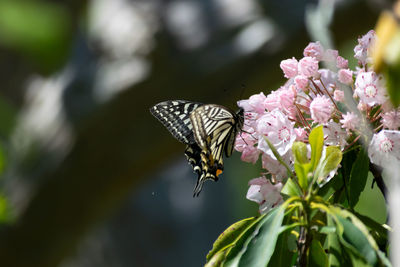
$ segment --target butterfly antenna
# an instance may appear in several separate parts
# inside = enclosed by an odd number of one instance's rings
[[[241,139],[243,140],[246,145],[248,145],[248,144],[242,136],[242,132],[243,132],[245,131],[241,131],[240,134]],[[246,133],[247,133],[247,132],[246,131]]]
[[[243,83],[241,86],[242,88],[241,93],[239,99],[242,99],[245,91],[246,87]]]

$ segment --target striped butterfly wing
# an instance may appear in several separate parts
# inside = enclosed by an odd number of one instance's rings
[[[201,103],[181,100],[174,100],[172,101],[165,101],[158,104],[152,107],[150,111],[169,131],[173,136],[181,142],[187,144],[194,144],[195,140],[192,129],[192,124],[190,118],[190,114],[198,107],[204,104]]]
[[[218,177],[223,171],[223,152],[229,157],[232,153],[235,139],[237,132],[241,130],[243,123],[243,110],[241,110],[237,113],[234,113],[224,107],[217,105],[210,104],[198,107],[189,115],[193,126],[193,130],[194,138],[198,146],[197,150],[191,146],[190,149],[195,152],[197,165],[193,167],[195,171],[198,170],[199,178],[193,194],[197,195],[201,192],[203,181],[210,179],[216,181]]]

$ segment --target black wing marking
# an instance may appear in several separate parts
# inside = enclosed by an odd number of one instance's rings
[[[193,128],[190,119],[190,115],[194,109],[204,104],[200,103],[181,100],[175,100],[173,101],[168,101],[162,102],[152,107],[150,111],[169,131],[173,136],[181,142],[188,144],[194,144],[195,140],[193,135],[192,128]]]
[[[193,169],[198,175],[197,183],[194,189],[194,196],[198,196],[202,189],[203,183],[207,180],[217,181],[219,176],[223,171],[223,153],[229,157],[232,153],[235,139],[237,134],[243,128],[243,108],[235,113],[222,106],[210,104],[206,105],[200,103],[181,100],[161,102],[150,109],[151,113],[166,127],[175,138],[187,145],[185,152],[188,161],[191,165]]]
[[[190,150],[195,152],[196,157],[197,158],[190,160],[187,152],[188,159],[192,166],[199,176],[194,192],[195,196],[199,194],[202,188],[202,184],[207,180],[212,180],[217,181],[219,176],[223,171],[223,151],[229,157],[232,153],[233,147],[237,132],[241,130],[243,125],[243,110],[239,110],[236,114],[221,106],[209,104],[201,106],[194,110],[190,116],[192,122],[194,137],[197,144],[196,148],[190,147]]]

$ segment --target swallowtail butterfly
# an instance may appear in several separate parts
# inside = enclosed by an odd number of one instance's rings
[[[194,191],[194,196],[198,196],[202,189],[204,181],[209,180],[217,181],[219,176],[223,171],[223,153],[228,157],[232,154],[237,133],[242,130],[244,119],[244,110],[240,108],[236,113],[222,106],[213,104],[205,104],[181,100],[175,100],[162,102],[152,107],[150,111],[169,131],[175,138],[186,145],[185,154],[194,171],[198,174],[198,179]]]

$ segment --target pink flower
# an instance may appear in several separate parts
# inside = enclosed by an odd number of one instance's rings
[[[304,50],[303,55],[306,57],[313,57],[317,60],[319,61],[322,60],[323,54],[323,48],[320,43],[320,42],[316,41],[318,42],[310,42],[306,48]]]
[[[358,39],[358,45],[354,48],[355,58],[358,59],[359,63],[364,66],[371,61],[370,56],[370,52],[376,40],[376,35],[374,31],[370,30],[367,34]]]
[[[253,128],[245,126],[245,131],[247,132],[242,132],[241,134],[237,135],[235,142],[235,150],[242,153],[241,158],[242,161],[254,163],[258,160],[260,152],[255,146],[258,140],[257,134],[255,133]]]
[[[318,96],[314,98],[310,105],[311,118],[317,123],[325,123],[329,120],[334,109],[334,107],[330,99],[324,95],[323,96],[319,95]]]
[[[381,121],[383,125],[383,127],[392,130],[397,130],[400,126],[400,111],[396,110],[393,110],[382,114],[381,117],[382,118]]]
[[[257,131],[260,136],[258,144],[258,149],[262,151],[270,156],[275,159],[275,157],[272,152],[264,138],[264,135],[274,145],[280,155],[284,155],[291,147],[296,138],[293,128],[294,122],[291,122],[286,115],[282,113],[282,111],[277,109],[265,114],[258,120]]]
[[[338,79],[341,83],[349,85],[353,83],[353,72],[349,69],[340,69],[338,72]]]
[[[291,59],[289,59],[281,61],[280,66],[280,67],[283,71],[286,78],[292,78],[296,76],[298,72],[298,62],[294,57]]]
[[[337,74],[327,69],[321,69],[317,72],[320,74],[320,80],[315,80],[314,82],[316,86],[318,86],[322,91],[324,88],[324,87],[330,92],[328,93],[333,93],[334,88],[336,88],[337,78]],[[315,88],[314,84],[313,87],[314,88]]]
[[[338,68],[341,69],[347,69],[348,67],[348,60],[347,60],[340,56],[339,55],[336,59],[337,65]]]
[[[392,164],[398,165],[400,160],[400,132],[393,130],[383,130],[378,133],[374,135],[368,149],[368,154],[371,162],[378,165],[382,167],[386,167]]]
[[[263,114],[261,113],[265,112],[265,104],[266,96],[261,91],[261,93],[253,95],[249,98],[249,104],[253,109],[256,112],[260,114]]]
[[[238,101],[238,106],[243,108],[246,111],[253,111],[258,113],[261,114],[265,111],[266,107],[265,100],[266,102],[266,96],[261,91],[261,93],[253,95],[247,100],[242,100]]]
[[[258,158],[259,158],[260,152],[256,147],[251,146],[247,146],[243,151],[241,156],[241,160],[245,162],[253,163],[253,164],[257,162]]]
[[[307,77],[303,75],[297,75],[294,79],[294,81],[298,89],[303,90],[307,87],[309,81]]]
[[[311,57],[305,57],[301,59],[298,64],[298,68],[299,74],[303,75],[307,77],[312,77],[318,73],[318,62],[315,58]]]
[[[279,96],[279,91],[272,91],[267,97],[265,101],[266,110],[271,111],[277,108],[281,108],[281,106]]]
[[[333,97],[335,101],[343,102],[344,100],[344,91],[336,89],[334,92],[334,93]]]
[[[360,120],[356,114],[352,112],[347,112],[347,113],[342,115],[343,119],[339,121],[342,123],[342,127],[348,130],[354,130],[359,126],[360,122]]]
[[[324,124],[324,129],[323,127],[325,141],[325,145],[329,145],[338,146],[342,149],[347,145],[347,141],[345,140],[349,137],[348,136],[345,130],[337,123],[332,120],[331,119],[328,123]]]
[[[328,61],[335,61],[337,59],[338,55],[338,51],[336,50],[331,49],[327,49],[324,54],[323,59],[323,60]]]
[[[363,102],[369,106],[373,106],[377,105],[382,104],[387,100],[386,91],[383,80],[382,76],[378,76],[375,72],[371,71],[372,72],[359,72],[356,79],[355,84],[355,88],[356,86],[355,92],[361,100]]]
[[[282,87],[278,90],[279,94],[279,101],[282,109],[289,115],[294,108],[294,104],[297,93],[295,88],[294,85],[292,85],[287,88],[288,87]]]
[[[268,180],[266,178],[260,177],[261,178],[256,178],[249,181],[250,188],[247,193],[246,198],[259,204],[260,206],[260,213],[263,214],[267,213],[270,209],[282,203],[283,201],[282,196],[279,194],[282,188],[282,184],[278,183],[274,185]]]
[[[307,131],[303,128],[299,127],[300,128],[295,128],[294,131],[296,134],[296,140],[299,141],[303,141],[307,140],[308,135]]]
[[[286,168],[277,160],[272,158],[268,155],[263,153],[262,158],[262,167],[267,170],[272,176],[274,178],[279,181],[280,181],[288,176]],[[292,153],[290,149],[286,154],[282,156],[282,158],[287,165],[290,166],[292,165]]]

